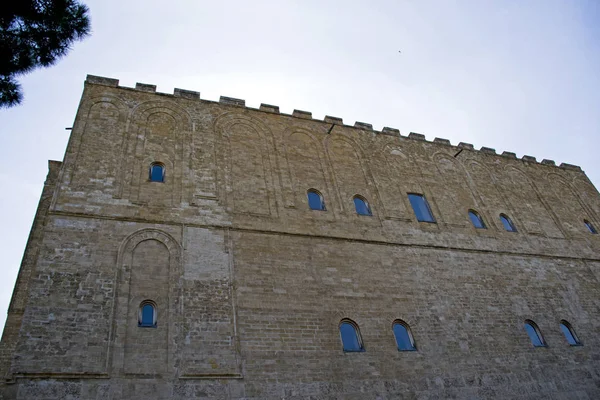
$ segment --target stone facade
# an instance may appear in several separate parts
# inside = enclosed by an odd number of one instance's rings
[[[63,163],[52,161],[17,281],[0,349],[0,399],[413,399],[599,399],[600,395],[600,237],[589,232],[583,221],[600,228],[600,195],[578,166],[503,153],[436,138],[432,143],[416,132],[405,137],[392,127],[375,132],[370,124],[344,125],[340,118],[312,119],[311,113],[297,110],[291,115],[280,114],[278,107],[264,104],[258,109],[246,108],[243,100],[224,97],[218,102],[201,100],[199,93],[176,89],[173,95],[156,93],[153,85],[139,84],[134,88],[119,87],[115,79],[88,76]],[[348,318],[359,327],[365,352],[343,352],[338,324]],[[418,351],[399,351],[391,328],[396,319],[409,325]],[[424,194],[436,223],[418,222],[406,194]],[[156,328],[139,327],[140,304],[149,299],[156,307]],[[534,348],[524,327],[525,320],[535,320],[548,346]],[[306,193],[312,187],[323,195],[327,211],[309,210]],[[558,326],[563,319],[571,324],[583,346],[570,346]],[[357,193],[369,202],[373,216],[357,215],[352,201]],[[153,161],[164,165],[164,182],[151,182],[148,170]],[[468,217],[469,209],[478,212],[488,229],[475,229]],[[506,232],[498,215],[509,215],[518,232]]]

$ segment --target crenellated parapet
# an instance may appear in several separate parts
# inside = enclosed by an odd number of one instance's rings
[[[345,125],[342,118],[330,116],[326,115],[323,120],[315,119],[312,116],[312,112],[294,109],[291,115],[280,112],[279,106],[261,103],[258,109],[246,106],[245,100],[225,96],[221,96],[218,103],[229,106],[244,107],[252,110],[278,114],[285,116],[318,122],[328,124],[332,124],[342,126],[346,128],[352,128],[371,132],[375,134],[380,134],[448,146],[455,147],[462,150],[478,151],[481,153],[517,160],[517,156],[514,152],[504,151],[499,155],[494,148],[486,147],[482,147],[478,150],[475,149],[473,144],[469,143],[461,142],[455,146],[451,144],[450,140],[442,138],[434,138],[433,141],[428,141],[423,133],[410,132],[407,136],[403,136],[399,130],[395,128],[385,127],[380,131],[373,130],[373,125],[369,123],[356,121],[353,125]],[[87,75],[86,83],[111,87],[117,87],[149,93],[156,93],[156,85],[141,83],[136,83],[135,88],[131,88],[119,86],[119,80],[110,78],[91,75]],[[535,156],[523,155],[520,160],[527,163],[534,163],[548,166],[577,171],[582,171],[580,166],[567,163],[562,163],[557,166],[554,160],[544,159],[539,163]],[[183,98],[191,100],[201,100],[200,92],[175,88],[173,94],[159,93],[162,95],[172,96],[178,98]],[[214,101],[202,99],[202,101],[214,102]]]

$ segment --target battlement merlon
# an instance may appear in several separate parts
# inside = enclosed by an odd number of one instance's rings
[[[406,137],[401,135],[399,130],[394,128],[385,127],[380,131],[373,130],[372,124],[356,121],[354,126],[343,124],[343,119],[326,115],[323,120],[313,119],[311,111],[293,110],[292,114],[281,114],[284,115],[323,123],[339,125],[348,128],[358,129],[362,131],[370,131],[376,134],[381,134],[405,138],[448,146],[453,146],[448,139],[436,138],[432,141],[428,141],[423,134],[412,132]],[[92,75],[87,75],[85,83],[110,87],[127,89],[170,96],[192,100],[201,100],[200,92],[175,88],[173,94],[160,93],[156,92],[156,85],[140,83],[136,83],[135,88],[119,86],[119,80],[117,79]],[[583,172],[580,166],[567,163],[562,163],[557,166],[554,160],[544,159],[538,163],[534,156],[524,155],[521,160],[528,163],[535,163],[551,167],[559,168]],[[517,160],[516,153],[505,151],[498,155],[495,149],[488,147],[481,147],[480,150],[475,150],[473,145],[469,143],[461,142],[455,147],[459,149],[477,151],[488,154]],[[229,106],[246,107],[245,100],[225,96],[221,96],[218,103]],[[259,109],[248,107],[247,108],[264,112],[280,114],[280,111],[278,106],[266,104],[261,104]],[[202,100],[211,102],[210,100]]]

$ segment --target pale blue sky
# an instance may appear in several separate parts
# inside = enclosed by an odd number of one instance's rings
[[[346,125],[359,121],[372,123],[377,131],[385,126],[423,133],[429,140],[438,137],[473,143],[476,148],[485,146],[508,151],[580,165],[597,187],[600,183],[600,4],[597,0],[433,1],[252,1],[210,2],[206,1],[96,0],[86,2],[91,10],[93,33],[86,41],[76,44],[69,55],[52,68],[38,70],[21,79],[26,97],[22,106],[0,111],[0,136],[3,141],[0,206],[6,213],[1,226],[0,323],[3,327],[6,311],[50,159],[62,160],[69,133],[63,128],[72,126],[86,73],[121,79],[121,85],[134,86],[136,82],[158,84],[158,91],[171,93],[174,87],[198,91],[204,99],[217,100],[222,95],[246,99],[247,106],[258,107],[261,102],[278,105],[285,114],[296,108],[313,112],[315,119],[330,115],[344,118]]]

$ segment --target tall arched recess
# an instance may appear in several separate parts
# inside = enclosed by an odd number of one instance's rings
[[[431,188],[436,199],[436,203],[439,207],[442,221],[449,224],[462,227],[466,227],[469,223],[466,215],[468,210],[474,208],[479,208],[481,201],[478,199],[474,190],[469,183],[468,176],[463,165],[458,162],[452,155],[440,152],[431,156],[440,177],[442,177],[444,184],[443,186],[434,186]]]
[[[99,191],[109,196],[118,196],[118,178],[121,167],[123,146],[125,138],[125,129],[129,108],[123,101],[116,97],[107,95],[85,99],[80,106],[80,114],[82,127],[76,127],[73,134],[65,160],[66,167],[64,177],[65,181],[70,181],[70,187],[82,191]]]
[[[355,194],[359,193],[375,202],[375,197],[371,190],[370,181],[362,150],[359,145],[352,140],[343,136],[336,136],[332,138],[328,136],[325,140],[327,152],[334,176],[334,182],[338,200],[341,205],[344,212],[349,212],[354,214],[354,205],[352,201]]]
[[[277,212],[275,197],[275,189],[277,185],[273,175],[274,156],[275,152],[273,136],[270,130],[260,121],[242,114],[226,113],[218,117],[214,124],[216,136],[215,157],[217,168],[215,168],[218,198],[236,214],[267,216],[275,216]]]
[[[565,179],[561,176],[555,173],[551,173],[546,176],[545,189],[550,188],[552,199],[549,203],[562,225],[570,235],[585,235],[589,232],[584,222],[593,220],[593,214],[583,201],[572,185]]]
[[[133,233],[124,240],[118,251],[116,274],[116,296],[112,319],[111,343],[112,355],[112,372],[121,371],[127,374],[152,374],[162,376],[170,376],[175,373],[175,344],[179,342],[176,333],[177,322],[181,317],[174,302],[179,296],[179,287],[178,282],[181,276],[181,247],[175,238],[166,232],[156,229],[143,229]],[[160,312],[160,322],[155,329],[139,329],[139,308],[141,303],[148,300],[152,301]]]
[[[565,238],[558,223],[554,218],[546,204],[543,197],[540,193],[532,179],[522,170],[513,166],[504,167],[505,176],[510,179],[504,179],[502,184],[509,202],[516,214],[510,216],[518,225],[521,224],[526,232],[534,234],[542,234],[546,236],[558,238]]]
[[[126,164],[122,170],[123,178],[122,196],[129,199],[133,202],[152,203],[163,206],[177,206],[185,199],[190,200],[190,193],[183,193],[183,188],[193,186],[185,183],[194,181],[193,175],[195,169],[192,162],[193,137],[192,133],[193,129],[192,119],[187,111],[175,103],[161,100],[142,103],[132,111],[129,125],[124,159]],[[169,171],[170,179],[166,181],[165,185],[151,185],[148,181],[148,166],[159,160]]]

